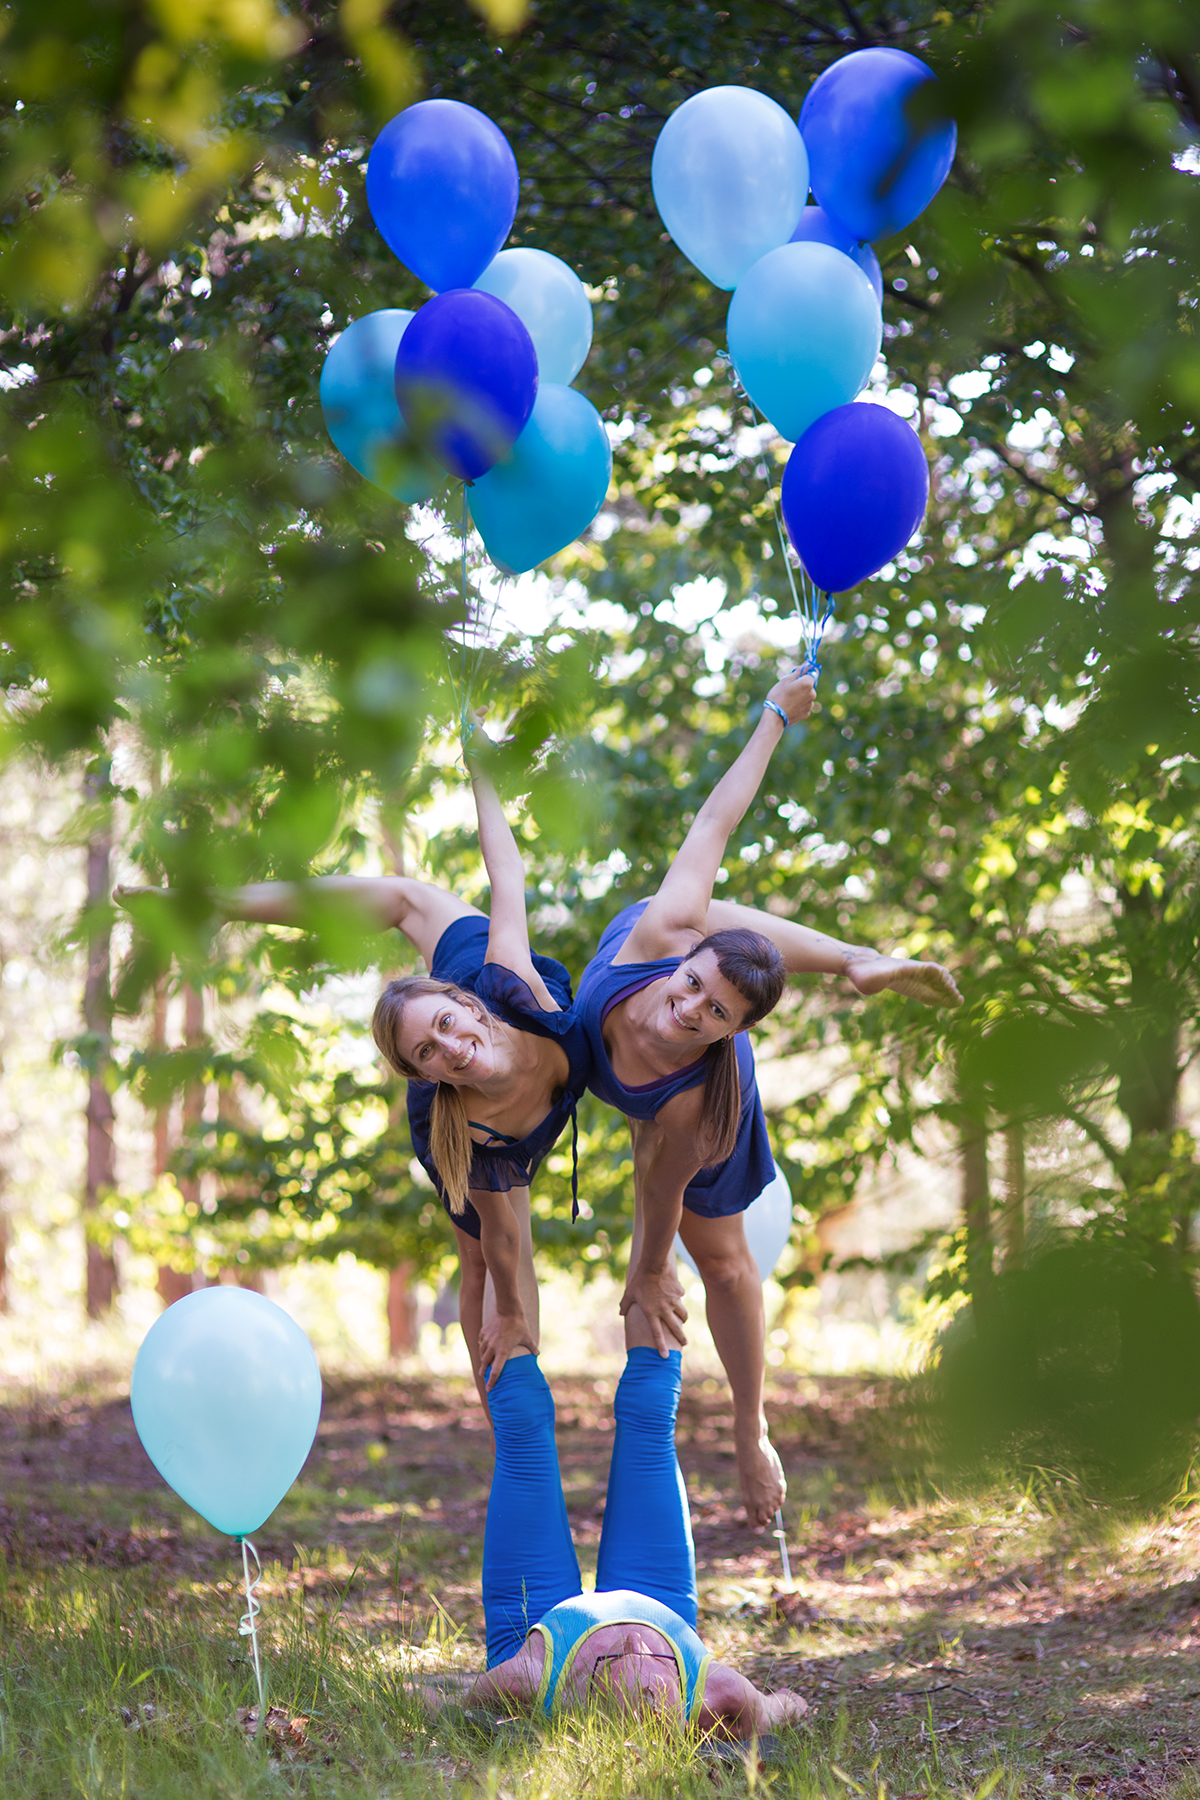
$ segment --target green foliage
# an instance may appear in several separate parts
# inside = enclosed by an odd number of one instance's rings
[[[763,1035],[773,1049],[839,1061],[850,1080],[826,1092],[821,1082],[772,1122],[800,1199],[815,1213],[840,1203],[901,1142],[921,1147],[925,1122],[1013,1124],[1096,1152],[1070,1203],[1187,1253],[1197,1186],[1191,1138],[1178,1119],[1179,1074],[1193,1042],[1197,930],[1198,18],[1184,0],[1090,0],[1048,12],[1037,0],[848,9],[759,3],[733,13],[625,1],[541,6],[513,36],[495,35],[466,7],[314,6],[295,22],[263,7],[19,10],[0,53],[11,196],[2,224],[7,386],[0,450],[0,655],[10,744],[70,763],[120,748],[132,801],[134,854],[178,893],[171,906],[143,913],[118,1004],[131,1011],[173,960],[249,1001],[280,980],[296,995],[369,955],[360,929],[331,914],[262,963],[213,939],[203,887],[266,875],[361,865],[380,829],[411,832],[449,790],[452,731],[463,705],[457,625],[489,613],[477,578],[460,594],[453,541],[425,530],[335,460],[323,432],[315,391],[329,337],[359,312],[420,302],[422,290],[381,245],[364,206],[363,159],[380,118],[420,90],[466,99],[495,117],[513,141],[523,173],[514,240],[554,250],[579,269],[596,294],[597,335],[581,384],[616,429],[614,485],[601,527],[551,569],[563,616],[544,633],[498,633],[470,660],[472,696],[511,720],[512,744],[496,761],[504,790],[528,799],[525,843],[539,941],[577,970],[623,900],[649,890],[664,870],[703,794],[744,741],[792,605],[772,495],[784,451],[759,430],[722,357],[724,300],[690,269],[663,234],[649,194],[653,138],[670,110],[698,86],[752,80],[795,111],[812,77],[850,47],[884,41],[920,51],[944,81],[960,124],[960,157],[944,194],[909,231],[883,245],[887,386],[921,431],[936,477],[923,540],[836,609],[820,712],[782,751],[733,845],[720,892],[958,967],[969,1003],[950,1022],[890,999],[863,1007],[830,987],[780,1011]],[[281,1104],[279,1136],[224,1127],[203,1146],[206,1168],[222,1167],[231,1229],[329,1152],[330,1216],[359,1242],[427,1261],[426,1205],[387,1130],[364,1147],[353,1108],[384,1103],[371,1078],[321,1071],[319,1055]],[[588,1114],[584,1189],[611,1244],[628,1212],[627,1165],[618,1131]],[[480,897],[471,842],[450,828],[422,847],[433,876]],[[568,1232],[560,1153],[546,1173],[553,1254],[577,1257],[588,1233]],[[677,594],[757,611],[730,651]],[[487,8],[498,33],[519,26],[518,9]]]

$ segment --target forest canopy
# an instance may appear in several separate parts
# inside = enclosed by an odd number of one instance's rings
[[[812,1218],[845,1204],[866,1170],[948,1133],[961,1164],[962,1227],[933,1261],[937,1292],[986,1289],[1039,1233],[1083,1232],[1190,1268],[1200,1185],[1183,1081],[1196,1044],[1200,623],[1200,17],[1186,0],[743,6],[496,0],[476,6],[48,3],[10,8],[0,59],[6,186],[1,236],[0,581],[3,755],[69,784],[90,899],[79,924],[81,1030],[63,1049],[87,1084],[94,1156],[85,1181],[91,1309],[107,1304],[119,1237],[181,1272],[353,1251],[382,1267],[436,1270],[449,1248],[430,1190],[415,1178],[394,1091],[307,999],[337,972],[379,966],[379,944],[344,910],[311,914],[306,934],[223,934],[207,897],[215,884],[402,865],[483,896],[456,755],[464,688],[509,734],[492,766],[518,817],[540,945],[577,971],[622,897],[655,884],[705,792],[742,745],[790,632],[790,590],[774,503],[787,450],[736,391],[725,350],[724,303],[664,234],[650,194],[649,157],[666,116],[694,91],[726,81],[762,88],[795,116],[814,77],[849,50],[879,43],[917,51],[937,72],[960,128],[951,180],[915,226],[882,244],[885,344],[870,389],[920,430],[934,484],[923,536],[877,577],[838,599],[814,721],[791,734],[729,852],[722,893],[956,969],[968,1003],[949,1020],[895,999],[866,1008],[837,992],[805,991],[770,1026],[769,1051],[811,1072],[769,1116],[775,1151]],[[610,497],[592,532],[499,602],[476,540],[461,578],[456,519],[395,504],[338,459],[323,428],[316,387],[327,346],[360,313],[426,297],[371,227],[364,163],[376,130],[405,103],[439,94],[471,102],[502,126],[522,172],[514,242],[549,249],[582,273],[595,308],[595,342],[581,384],[607,422],[616,460]],[[625,1135],[597,1108],[580,1117],[591,1232],[571,1232],[566,1159],[551,1159],[539,1230],[547,1253],[588,1269],[621,1261],[631,1203]],[[160,1121],[155,1182],[131,1182],[112,1156],[112,1094],[120,1089]],[[118,930],[107,890],[115,872],[173,890]],[[811,1280],[820,1258],[799,1227],[784,1279]]]

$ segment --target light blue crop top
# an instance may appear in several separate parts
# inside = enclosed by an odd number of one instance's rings
[[[597,1630],[609,1625],[642,1624],[663,1635],[675,1654],[686,1720],[690,1724],[696,1720],[702,1705],[707,1674],[712,1658],[691,1626],[677,1613],[653,1597],[627,1590],[583,1594],[558,1602],[530,1630],[541,1634],[546,1646],[541,1685],[535,1702],[549,1715],[560,1701],[580,1646]]]

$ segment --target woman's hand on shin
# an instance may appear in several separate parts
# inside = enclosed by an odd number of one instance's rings
[[[487,1373],[486,1389],[490,1392],[498,1380],[508,1359],[521,1349],[536,1356],[539,1346],[522,1309],[514,1314],[493,1313],[485,1319],[479,1334],[480,1369]]]

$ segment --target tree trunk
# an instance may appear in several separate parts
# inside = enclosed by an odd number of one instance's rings
[[[84,1204],[86,1247],[86,1309],[88,1317],[97,1319],[111,1308],[118,1287],[115,1260],[90,1239],[88,1215],[95,1211],[104,1192],[115,1187],[114,1108],[106,1077],[111,1063],[111,931],[108,925],[89,936],[84,1000],[84,1022],[91,1041],[88,1097],[86,1114],[87,1142]],[[105,828],[91,837],[87,850],[87,903],[89,912],[108,905],[111,882],[111,831]],[[85,784],[86,795],[93,804],[109,786],[109,768],[106,762],[88,773]]]
[[[1176,1125],[1180,1064],[1179,984],[1158,964],[1152,948],[1162,929],[1161,907],[1147,884],[1135,894],[1125,889],[1121,896],[1124,933],[1130,969],[1129,1012],[1141,1024],[1137,1035],[1126,1038],[1120,1059],[1117,1104],[1128,1120],[1132,1137],[1159,1135],[1172,1131]]]
[[[1023,1267],[1026,1251],[1026,1182],[1024,1128],[1020,1121],[1010,1121],[1004,1130],[1005,1162],[1004,1266],[1010,1269]]]
[[[204,1041],[204,998],[202,989],[190,983],[184,987],[184,1042],[187,1047],[196,1047]],[[201,1080],[193,1080],[185,1086],[182,1104],[182,1140],[188,1142],[202,1122],[205,1097],[205,1083]],[[160,1273],[159,1291],[167,1305],[206,1283],[199,1271],[185,1272],[170,1270],[169,1298]],[[178,1183],[185,1205],[200,1206],[200,1183],[196,1176],[181,1176]]]
[[[7,1275],[8,1221],[3,1205],[3,1171],[0,1169],[0,1315],[6,1315],[10,1310]]]
[[[171,1151],[170,1136],[171,1102],[166,1101],[155,1109],[153,1134],[154,1140],[154,1175],[157,1182],[168,1172]],[[169,1265],[159,1265],[155,1287],[166,1308],[193,1290],[192,1272],[178,1270]],[[150,1048],[163,1051],[166,1047],[167,985],[164,977],[155,986]]]
[[[389,1356],[393,1358],[414,1352],[417,1347],[417,1304],[411,1283],[412,1267],[411,1263],[401,1263],[389,1271],[387,1309],[389,1339]]]
[[[969,1290],[975,1302],[985,1298],[993,1276],[993,1247],[988,1162],[988,1137],[985,1117],[976,1112],[964,1110],[960,1130],[961,1171],[962,1176],[961,1199],[963,1220],[966,1232],[966,1258]]]
[[[387,1312],[389,1356],[393,1358],[413,1353],[418,1346],[417,1304],[412,1282],[413,1268],[412,1263],[405,1260],[388,1271]],[[380,822],[384,863],[394,875],[404,875],[403,832],[406,817],[402,809],[390,813],[386,808]],[[389,1130],[396,1131],[405,1129],[403,1095],[399,1094],[389,1109]],[[395,941],[389,935],[388,948]]]

